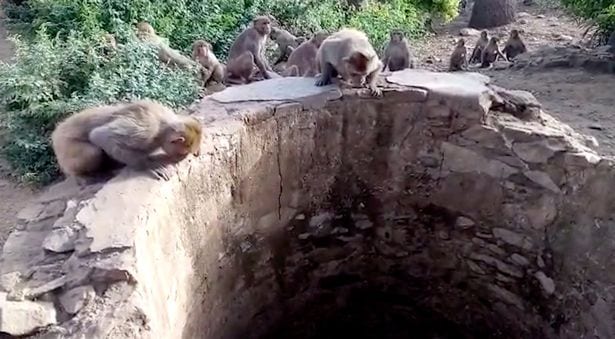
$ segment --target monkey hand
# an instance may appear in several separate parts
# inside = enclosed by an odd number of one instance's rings
[[[166,165],[168,166],[163,166],[155,168],[153,168],[149,170],[152,175],[153,175],[155,179],[169,181],[172,175],[173,171],[170,165]]]
[[[375,97],[382,97],[383,93],[382,94],[382,90],[375,86],[370,86],[369,89],[371,95]]]
[[[331,84],[331,81],[321,76],[316,80],[315,85],[319,87],[324,86]]]

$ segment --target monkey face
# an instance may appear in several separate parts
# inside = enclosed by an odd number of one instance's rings
[[[512,30],[511,33],[511,37],[514,38],[518,38],[519,36],[519,31],[517,30]]]
[[[347,75],[347,79],[346,79],[350,84],[353,87],[362,87],[365,81],[365,74],[363,73],[358,72],[354,71],[350,71]]]
[[[399,31],[392,31],[390,34],[390,38],[392,42],[401,42],[403,38],[403,33]]]
[[[465,41],[462,37],[457,43],[458,46],[461,47],[465,46]]]
[[[482,31],[481,34],[481,38],[483,39],[487,39],[488,35],[488,32],[486,31]]]
[[[271,34],[272,30],[271,25],[271,21],[267,18],[260,18],[256,20],[255,19],[254,25],[255,29],[262,35],[267,35]]]

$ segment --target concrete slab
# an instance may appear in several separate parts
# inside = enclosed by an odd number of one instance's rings
[[[465,72],[450,73],[436,72],[414,69],[406,69],[401,71],[391,73],[386,79],[388,82],[404,86],[425,88],[430,91],[457,97],[462,96],[479,96],[490,89],[486,86],[490,81],[490,78],[479,73]]]
[[[286,77],[266,80],[255,82],[245,85],[229,87],[223,91],[214,94],[210,97],[218,102],[227,103],[246,101],[274,101],[297,100],[308,97],[319,96],[330,98],[337,98],[341,97],[341,93],[336,85],[332,85],[320,87],[315,86],[315,78],[299,77]]]

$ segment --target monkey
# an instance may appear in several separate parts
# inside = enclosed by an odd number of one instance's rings
[[[134,169],[146,171],[158,179],[169,180],[170,171],[169,166],[182,160],[191,153],[199,157],[202,134],[202,127],[198,120],[190,116],[177,115],[169,108],[157,102],[148,100],[140,100],[134,102],[88,108],[68,117],[57,125],[51,135],[52,145],[59,167],[64,174],[70,177],[82,178],[93,177],[107,169],[105,163],[113,163],[117,165],[124,165]],[[159,148],[163,148],[164,154],[151,154]]]
[[[467,58],[467,51],[465,45],[465,39],[460,38],[457,43],[455,48],[450,58],[449,71],[453,71],[466,70],[468,65]]]
[[[212,80],[220,84],[223,82],[225,73],[223,65],[219,61],[213,52],[211,44],[203,40],[196,40],[192,46],[192,57],[201,67],[202,81],[205,86]]]
[[[518,55],[527,52],[527,48],[520,37],[519,30],[514,29],[510,31],[510,36],[504,47],[502,51],[504,55],[506,55],[507,60],[510,61],[514,59]]]
[[[491,37],[488,44],[484,49],[482,53],[481,60],[481,68],[485,68],[490,66],[497,60],[498,56],[506,60],[506,57],[502,53],[498,45],[500,39],[496,37]]]
[[[118,46],[117,45],[115,37],[111,34],[109,33],[105,33],[103,36],[104,41],[106,45],[110,47],[111,49],[116,50]]]
[[[252,79],[252,65],[256,65],[262,76],[266,79],[271,79],[270,73],[271,69],[267,63],[263,54],[267,37],[271,32],[271,21],[269,17],[265,16],[257,16],[252,21],[252,26],[247,28],[236,38],[229,51],[227,66],[227,74],[226,78],[231,81],[233,77],[238,77],[244,79]],[[246,63],[251,60],[250,68]]]
[[[158,50],[158,56],[160,61],[164,64],[185,69],[192,69],[196,68],[197,64],[176,50],[169,47],[167,42],[162,37],[158,36],[153,28],[149,23],[142,21],[137,24],[137,36],[143,41],[151,42]]]
[[[410,54],[410,51],[407,40],[402,31],[396,29],[390,31],[390,39],[385,49],[384,58],[382,72],[388,67],[390,71],[396,71],[408,68],[414,68],[415,64],[413,59]]]
[[[315,83],[316,86],[324,86],[332,83],[332,78],[341,75],[344,80],[349,82],[354,86],[364,86],[369,89],[372,96],[381,96],[382,92],[376,85],[381,69],[382,63],[365,33],[354,29],[345,28],[335,33],[326,38],[322,43],[317,53],[317,58],[319,65],[321,74]]]
[[[254,55],[249,51],[245,51],[244,53],[233,59],[229,59],[227,65],[224,79],[224,83],[231,84],[247,84],[253,81],[253,77],[255,72]]]
[[[326,31],[319,31],[313,35],[310,39],[304,42],[290,53],[286,66],[287,68],[284,72],[284,76],[292,76],[295,68],[297,76],[311,77],[315,76],[318,71],[318,65],[316,57],[318,49],[319,49],[322,43],[329,35]]]
[[[469,61],[470,63],[474,63],[481,62],[482,56],[482,52],[489,42],[488,32],[484,29],[480,34],[480,36],[473,50]]]
[[[270,38],[278,44],[280,54],[274,63],[276,65],[286,60],[290,54],[304,39],[299,37],[296,37],[289,32],[285,30],[280,28],[272,27],[271,29]]]

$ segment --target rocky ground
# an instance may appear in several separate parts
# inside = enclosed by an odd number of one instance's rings
[[[613,88],[615,77],[611,74],[591,73],[579,68],[557,68],[537,70],[529,69],[475,70],[492,77],[494,83],[507,88],[528,90],[534,94],[543,105],[545,109],[580,132],[594,136],[598,139],[600,153],[611,155],[615,154],[615,113],[615,92]],[[518,22],[510,25],[490,30],[490,34],[495,34],[505,39],[511,28],[520,29],[531,54],[550,47],[564,46],[577,43],[581,40],[583,31],[575,22],[559,9],[543,3],[533,6],[520,5]],[[414,46],[422,68],[437,70],[445,70],[448,66],[448,58],[456,41],[460,36],[460,30],[468,26],[469,10],[453,22],[436,28],[437,33],[420,43]],[[4,163],[0,163],[0,248],[16,221],[16,214],[38,191],[32,188],[16,183],[8,178],[9,171]],[[12,49],[6,38],[6,31],[0,23],[0,60],[6,60],[10,57]],[[477,39],[476,34],[465,37],[468,46],[472,47]]]

